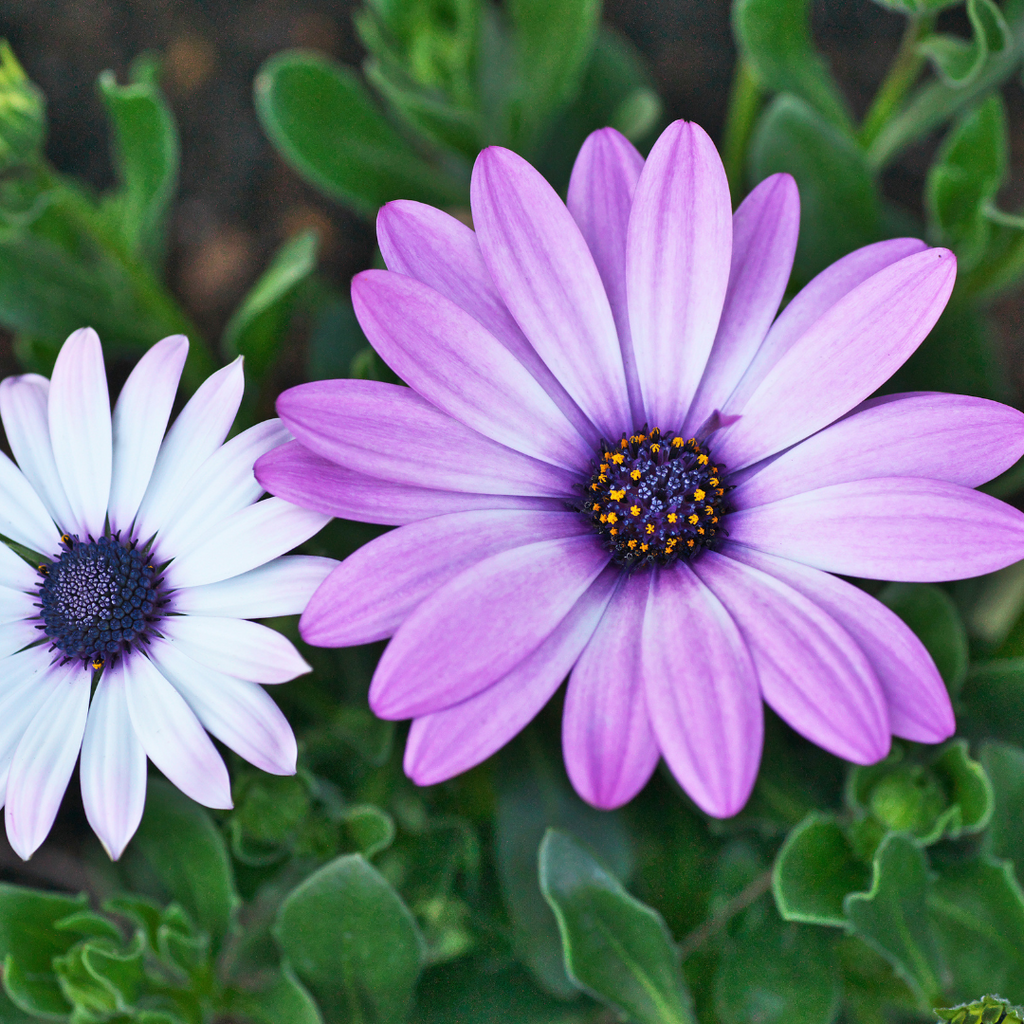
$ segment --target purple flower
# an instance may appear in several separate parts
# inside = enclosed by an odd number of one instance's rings
[[[733,214],[722,163],[704,131],[677,121],[659,138],[646,163],[622,136],[607,128],[590,136],[576,161],[566,206],[533,168],[512,152],[493,147],[480,154],[471,182],[475,232],[438,210],[410,202],[391,203],[379,213],[378,240],[390,271],[366,271],[353,282],[353,302],[367,337],[409,388],[358,380],[315,382],[283,393],[277,409],[296,440],[262,457],[256,475],[273,494],[336,516],[401,526],[359,549],[322,583],[300,621],[312,644],[339,647],[392,637],[372,680],[370,705],[384,719],[414,718],[405,755],[405,771],[421,785],[444,780],[486,759],[528,723],[569,675],[562,736],[568,773],[581,796],[598,807],[615,808],[639,792],[661,756],[696,803],[713,816],[733,815],[749,797],[762,751],[763,699],[797,731],[843,759],[870,764],[887,754],[891,734],[922,742],[939,742],[955,729],[951,705],[935,666],[916,636],[886,607],[836,575],[911,581],[951,580],[990,572],[1024,557],[1024,514],[974,489],[1024,454],[1024,415],[992,401],[929,392],[868,399],[928,335],[954,287],[955,257],[914,239],[894,239],[859,249],[822,272],[776,316],[792,267],[799,217],[797,189],[786,174],[766,179]]]

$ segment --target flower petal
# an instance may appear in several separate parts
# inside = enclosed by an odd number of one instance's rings
[[[272,496],[244,508],[223,520],[220,525],[198,544],[182,552],[168,567],[166,577],[169,586],[176,589],[217,582],[253,569],[283,554],[312,537],[329,521],[329,516],[304,509]]]
[[[173,594],[173,612],[180,614],[219,616],[247,619],[258,619],[300,614],[306,607],[310,598],[322,582],[339,564],[335,559],[317,556],[285,555],[240,575],[215,583],[181,589]]]
[[[111,413],[102,348],[98,335],[90,328],[83,328],[71,334],[60,350],[53,370],[48,400],[48,419],[54,458],[68,501],[75,515],[74,530],[84,539],[88,535],[98,538],[104,531],[111,480],[112,454]]]
[[[432,712],[467,699],[503,677],[541,645],[608,563],[608,556],[591,533],[541,541],[496,554],[470,567],[423,601],[397,631],[380,660],[370,688],[370,705],[380,718],[402,719]]]
[[[42,555],[53,555],[60,549],[60,532],[55,526],[46,508],[29,482],[22,473],[6,455],[0,452],[0,533]]]
[[[409,732],[404,759],[404,772],[419,785],[429,785],[446,780],[479,764],[503,746],[529,723],[559,687],[593,633],[620,577],[618,567],[608,567],[598,577],[544,642],[505,676],[481,692],[456,705],[415,719]]]
[[[386,271],[370,270],[357,274],[352,283],[352,298],[357,317],[372,345],[394,372],[431,404],[477,432],[519,452],[572,471],[585,469],[594,449],[569,422],[548,393],[515,356],[468,313],[437,292],[413,278]]]
[[[10,655],[42,639],[43,635],[39,628],[39,619],[23,619],[16,621],[0,624],[0,658]]]
[[[931,657],[919,639],[899,617],[864,591],[836,577],[818,570],[733,544],[728,547],[728,556],[759,569],[781,580],[804,595],[841,625],[860,647],[879,680],[886,700],[893,734],[916,742],[939,743],[955,731],[955,721],[948,693]]]
[[[161,673],[180,692],[205,728],[234,751],[254,765],[273,774],[284,775],[294,774],[296,769],[297,745],[291,727],[272,698],[257,684],[222,673],[189,657],[180,643],[156,640],[149,651]]]
[[[721,315],[729,279],[732,240],[732,209],[724,168],[712,142],[698,125],[676,120],[662,134],[650,152],[636,188],[628,230],[626,268],[631,334],[649,424],[665,430],[680,429],[707,363]]]
[[[575,665],[568,684],[563,715],[563,751],[567,772],[578,794],[591,805],[610,810],[629,801],[643,788],[658,762],[659,749],[650,724],[643,684],[640,642],[651,579],[647,573],[623,577],[602,618]]]
[[[694,565],[694,570],[724,604],[740,630],[752,655],[765,701],[798,732],[830,752],[858,764],[873,763],[886,755],[890,745],[890,728],[885,699],[878,680],[860,648],[837,622],[797,591],[769,575],[714,552],[706,552]]]
[[[41,583],[38,570],[10,549],[6,544],[0,542],[0,585],[24,591],[36,591]],[[59,548],[59,537],[55,536],[52,545],[47,550],[55,553]],[[4,501],[0,501],[0,510],[3,509],[8,496],[4,494],[2,484],[0,484],[0,495],[3,495]],[[5,526],[0,526],[0,532],[8,533]]]
[[[135,732],[128,710],[122,661],[106,668],[96,689],[90,708],[82,745],[80,775],[83,804],[88,821],[112,860],[117,860],[138,828],[144,808],[147,784],[146,753]]]
[[[742,408],[731,399],[725,410],[741,416],[717,436],[715,454],[734,471],[792,445],[839,418],[872,393],[908,358],[932,328],[947,301],[955,279],[955,257],[946,249],[930,249],[906,258],[874,275],[835,304],[802,335],[768,372]]]
[[[781,302],[790,276],[798,236],[800,212],[799,193],[791,175],[780,173],[765,179],[750,192],[733,215],[733,238],[729,282],[715,340],[694,402],[687,414],[683,434],[695,434],[714,410],[722,408],[747,369],[766,336]]]
[[[156,343],[140,359],[124,384],[114,409],[112,426],[113,448],[112,476],[108,506],[112,531],[129,530],[147,489],[166,429],[189,346],[187,337],[174,334]]]
[[[300,621],[300,631],[306,643],[329,648],[369,643],[390,636],[423,600],[475,563],[502,551],[542,540],[570,536],[580,532],[578,514],[569,511],[551,512],[488,510],[439,516],[406,526],[370,541],[342,562],[315,593]]]
[[[49,834],[79,754],[89,706],[91,672],[77,664],[50,693],[28,725],[14,753],[7,782],[5,815],[7,835],[12,847],[22,859],[28,860]]]
[[[0,584],[0,623],[6,623],[21,619],[26,619],[38,616],[37,595],[31,594]],[[37,577],[36,583],[40,582]]]
[[[982,575],[1024,559],[1024,513],[992,497],[952,483],[895,476],[836,484],[747,510],[730,513],[727,524],[730,539],[763,551],[842,575],[900,581],[943,581]]]
[[[170,781],[189,797],[208,807],[227,809],[232,807],[229,777],[224,762],[188,704],[173,686],[144,655],[135,655],[124,662],[125,694],[132,725],[148,756]]]
[[[745,805],[756,780],[763,742],[763,714],[761,694],[755,667],[740,631],[722,603],[684,562],[668,570],[658,570],[653,578],[643,623],[641,660],[648,714],[661,752],[680,785],[703,811],[717,817],[731,817]]]
[[[617,436],[632,426],[621,353],[611,310],[596,266],[579,228],[552,188],[537,171],[518,155],[497,146],[482,150],[474,167],[471,185],[471,204],[479,243],[492,278],[502,298],[534,348],[568,392],[605,437]]]

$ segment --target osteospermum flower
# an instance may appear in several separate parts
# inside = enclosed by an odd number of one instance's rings
[[[224,762],[205,730],[268,773],[292,774],[297,747],[288,722],[259,684],[282,683],[309,669],[293,646],[281,633],[247,619],[298,613],[336,562],[330,559],[281,555],[319,530],[328,517],[263,494],[252,472],[254,459],[290,437],[278,419],[260,423],[223,444],[243,396],[241,358],[208,378],[164,435],[188,347],[185,337],[172,336],[151,347],[129,376],[111,416],[101,345],[96,332],[85,328],[72,334],[61,349],[50,381],[33,373],[0,382],[0,415],[18,466],[0,454],[0,533],[19,547],[26,558],[0,543],[0,791],[5,793],[6,830],[12,847],[27,859],[48,834],[80,751],[82,796],[88,820],[111,856],[117,859],[139,824],[145,799],[148,756],[185,794],[210,807],[231,807],[230,783]]]
[[[696,804],[713,815],[728,816],[744,805],[755,778],[762,746],[762,699],[803,736],[851,762],[872,763],[887,754],[891,735],[938,742],[955,728],[949,698],[925,647],[891,611],[837,575],[894,580],[947,580],[987,573],[1024,557],[1024,514],[974,489],[1024,453],[1024,415],[989,400],[923,393],[868,399],[925,338],[947,301],[956,274],[953,254],[905,237],[861,248],[823,271],[779,313],[798,237],[798,194],[791,177],[775,175],[756,187],[734,214],[720,158],[700,127],[678,121],[665,131],[645,161],[622,136],[607,128],[589,137],[574,166],[566,206],[533,168],[511,152],[493,147],[480,154],[472,178],[473,231],[440,211],[407,201],[381,210],[377,235],[390,272],[366,271],[353,282],[354,305],[367,337],[409,388],[356,380],[310,383],[282,394],[277,411],[297,439],[262,458],[256,473],[271,492],[334,515],[401,526],[357,550],[319,587],[299,625],[310,643],[346,646],[391,637],[371,683],[370,705],[384,719],[414,718],[405,754],[405,770],[419,784],[441,781],[482,761],[530,721],[568,675],[562,743],[568,772],[579,794],[600,808],[623,804],[643,786],[661,756]]]

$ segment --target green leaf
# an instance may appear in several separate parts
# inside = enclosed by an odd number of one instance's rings
[[[850,894],[845,901],[846,917],[853,932],[884,956],[912,989],[923,1004],[933,1002],[942,990],[942,961],[927,917],[927,902],[929,883],[927,863],[922,849],[912,838],[894,832],[883,840],[875,854],[871,889],[867,892]]]
[[[385,811],[375,805],[354,805],[345,808],[341,815],[341,822],[344,828],[346,837],[354,848],[368,859],[390,846],[395,839],[396,829],[394,819]]]
[[[972,668],[960,696],[958,721],[961,731],[971,736],[999,739],[1009,742],[1018,742],[1024,734],[1024,658],[1008,658],[995,660]]]
[[[255,994],[244,993],[232,1005],[232,1009],[236,1009],[248,1020],[256,1024],[325,1024],[315,1001],[286,963],[272,984]]]
[[[773,871],[773,892],[779,913],[788,921],[845,928],[844,900],[847,894],[867,888],[870,881],[869,870],[855,855],[847,836],[834,816],[812,811],[787,837],[776,858]]]
[[[874,181],[858,146],[805,101],[793,95],[784,94],[777,97],[764,112],[755,130],[750,151],[750,172],[755,182],[782,171],[793,175],[799,187],[802,209],[800,235],[794,266],[794,274],[799,282],[806,282],[826,266],[854,249],[876,240],[879,236],[879,201]]]
[[[261,124],[273,144],[296,171],[333,198],[369,216],[389,200],[400,198],[414,199],[443,207],[468,205],[467,191],[425,163],[403,140],[373,104],[353,71],[315,54],[298,51],[284,51],[273,56],[262,67],[254,83],[254,100]]]
[[[843,135],[852,136],[852,126],[846,105],[824,62],[815,50],[811,33],[809,0],[737,0],[733,6],[733,27],[738,46],[756,82],[762,90],[793,94],[803,99]]]
[[[953,35],[937,34],[927,37],[918,44],[919,51],[930,59],[944,82],[955,89],[970,85],[979,77],[991,54],[998,54],[1006,50],[1011,44],[1009,30],[1000,10],[992,0],[967,0],[967,12],[972,30],[972,41],[966,41]]]
[[[971,1003],[949,1008],[935,1008],[935,1012],[941,1020],[948,1021],[952,1024],[992,1024],[996,1021],[1004,1021],[1008,1024],[1024,1024],[1024,1007],[1014,1006],[1008,1001],[997,996],[986,996]]]
[[[280,909],[272,932],[298,977],[309,987],[331,1022],[400,1021],[405,1017],[422,963],[422,941],[411,913],[384,877],[359,854],[340,856],[314,873],[289,894]]]
[[[994,808],[985,838],[985,848],[994,857],[1008,859],[1024,868],[1024,751],[1018,746],[989,741],[983,744],[980,757],[994,793]]]
[[[689,998],[672,941],[661,915],[632,897],[606,868],[568,834],[549,828],[539,849],[540,886],[558,921],[567,971],[571,977],[607,1004],[641,1024],[688,1024],[694,1020]]]
[[[958,5],[963,0],[874,0],[880,5],[907,15],[920,17],[931,13],[935,13],[949,7]]]
[[[226,326],[222,340],[222,350],[229,359],[240,354],[245,357],[246,377],[260,381],[276,357],[285,338],[297,290],[316,267],[317,235],[313,230],[307,230],[290,239],[279,249],[272,262],[242,301]]]
[[[17,165],[35,163],[40,157],[46,130],[46,102],[44,94],[26,75],[6,40],[0,40],[0,170],[6,170]]]
[[[360,353],[367,350],[372,351],[355,315],[351,301],[347,296],[333,295],[323,299],[317,307],[307,344],[306,374],[309,380],[316,380],[355,376],[351,371],[353,362]]]

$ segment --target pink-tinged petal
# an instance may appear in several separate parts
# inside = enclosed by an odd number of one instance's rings
[[[871,244],[854,251],[823,270],[799,292],[776,319],[728,402],[728,409],[740,409],[773,366],[814,323],[846,295],[878,272],[903,259],[927,249],[926,243],[914,238],[898,238]]]
[[[286,555],[240,575],[215,583],[182,589],[174,593],[172,609],[177,614],[220,616],[247,619],[271,618],[299,614],[305,609],[314,592],[339,563],[331,558],[302,555]]]
[[[415,719],[409,732],[404,759],[405,773],[419,785],[429,785],[446,780],[479,764],[502,747],[533,719],[561,684],[594,632],[621,574],[616,567],[608,567],[598,577],[547,639],[508,674],[478,694],[454,706]]]
[[[601,279],[587,244],[571,215],[543,177],[521,157],[501,147],[490,147],[479,154],[471,178],[471,204],[480,247],[496,288],[529,341],[568,392],[605,437],[617,436],[632,425],[621,353],[613,317]]]
[[[166,575],[168,585],[174,589],[214,583],[256,568],[289,551],[314,535],[328,522],[330,517],[317,512],[306,510],[274,496],[251,505],[228,517],[200,543],[186,550],[169,565]]]
[[[70,529],[76,520],[68,500],[55,461],[49,433],[48,409],[49,379],[35,374],[7,377],[0,384],[0,414],[11,450],[22,472],[45,506],[54,522]]]
[[[91,672],[78,665],[51,692],[27,727],[14,753],[7,781],[5,815],[6,830],[11,846],[23,860],[28,860],[45,839],[51,828],[79,755],[89,707]]]
[[[477,432],[522,453],[575,472],[586,468],[594,450],[564,416],[552,398],[517,358],[468,313],[437,292],[413,278],[387,271],[367,270],[356,276],[352,283],[352,301],[360,323],[377,352],[394,371],[428,402]]]
[[[83,328],[71,334],[60,350],[53,371],[48,401],[48,421],[55,462],[70,506],[75,515],[74,529],[84,540],[87,535],[100,536],[104,529],[111,481],[112,443],[110,404],[102,348],[98,335],[90,328]]]
[[[148,486],[167,426],[189,345],[184,335],[172,335],[153,345],[139,361],[122,388],[113,412],[113,466],[108,508],[112,530],[129,530]]]
[[[60,548],[60,532],[55,526],[46,508],[29,482],[13,462],[0,451],[0,533],[42,555],[55,555]]]
[[[631,339],[626,291],[626,249],[627,231],[634,192],[644,163],[642,156],[624,136],[613,128],[604,128],[590,134],[581,148],[574,164],[567,194],[567,207],[587,243],[607,294],[619,339],[633,423],[640,424],[644,418],[643,402]]]
[[[545,641],[610,560],[590,531],[581,535],[541,541],[502,552],[473,565],[424,600],[399,628],[380,660],[370,688],[370,704],[379,718],[403,719],[437,711],[469,698],[506,675]]]
[[[160,448],[145,495],[140,506],[135,533],[138,538],[147,541],[163,526],[169,523],[192,479],[200,467],[224,441],[233,422],[242,398],[244,387],[242,361],[241,357],[210,376],[199,388],[174,421]]]
[[[11,550],[8,545],[0,542],[0,585],[23,591],[36,591],[42,582],[37,569]],[[59,548],[59,537],[54,537],[52,545],[47,549],[54,554]],[[0,495],[5,501],[7,498],[0,483]],[[0,501],[0,513],[3,508],[3,501]],[[7,531],[0,525],[0,532]]]
[[[894,735],[917,742],[938,743],[952,735],[955,729],[955,720],[947,690],[927,650],[910,628],[893,612],[862,590],[834,576],[800,564],[733,544],[727,550],[728,556],[759,569],[785,582],[817,605],[843,627],[860,647],[879,680],[887,703],[891,729]]]
[[[726,523],[730,539],[754,548],[830,572],[862,578],[923,582],[963,579],[988,573],[1024,559],[1024,513],[990,496],[958,485],[916,478],[891,477],[837,484],[730,514]]]
[[[83,804],[88,821],[112,860],[117,860],[138,828],[144,808],[147,783],[146,753],[134,730],[128,710],[122,661],[105,669],[92,700],[82,745],[80,775]]]
[[[729,403],[726,412],[739,414],[739,419],[716,438],[716,456],[734,471],[794,444],[842,416],[883,384],[916,349],[940,316],[952,290],[956,273],[955,257],[946,249],[929,249],[887,267],[856,288],[833,306],[777,361],[742,407]]]
[[[189,657],[180,644],[156,640],[149,653],[161,672],[181,694],[205,728],[234,751],[254,765],[273,774],[288,775],[295,773],[297,753],[296,740],[289,724],[271,697],[257,684],[222,673]]]
[[[746,197],[733,216],[733,237],[729,283],[715,340],[693,404],[688,412],[683,433],[687,435],[695,433],[715,410],[722,408],[747,369],[766,336],[781,302],[789,279],[798,237],[800,212],[799,193],[791,175],[780,173],[765,179]]]
[[[745,805],[756,779],[763,742],[763,708],[757,674],[746,643],[727,609],[684,562],[657,572],[653,578],[643,624],[641,663],[648,713],[661,752],[680,785],[703,811],[717,817],[731,817]]]
[[[694,563],[694,570],[724,604],[740,629],[753,658],[764,700],[799,733],[830,752],[855,763],[873,763],[886,755],[890,745],[890,726],[885,698],[878,680],[860,647],[836,621],[797,591],[772,576],[713,552],[707,552]]]
[[[650,723],[644,691],[641,658],[641,639],[651,577],[647,573],[623,577],[592,636],[574,666],[568,685],[563,716],[563,753],[568,774],[578,794],[587,802],[602,809],[612,809],[628,802],[643,788],[657,764],[660,754]]]
[[[933,393],[907,395],[882,403],[871,402],[786,451],[737,487],[730,500],[735,508],[748,508],[826,486],[879,476],[908,476],[932,479],[973,487],[992,479],[1024,455],[1024,414],[1014,408],[981,398]]]
[[[581,435],[595,445],[599,437],[595,429],[528,341],[499,295],[485,263],[474,231],[452,216],[426,204],[398,199],[382,207],[377,218],[377,232],[380,249],[389,270],[417,279],[456,304],[475,319],[527,368]]]
[[[370,477],[338,465],[312,452],[294,440],[261,457],[255,467],[256,477],[268,491],[297,505],[329,515],[351,520],[386,525],[401,525],[437,515],[484,509],[565,510],[565,499],[439,490]]]
[[[424,599],[475,563],[500,552],[542,540],[573,536],[580,532],[580,516],[570,511],[548,512],[489,510],[440,516],[410,524],[370,541],[339,565],[317,590],[300,620],[300,631],[306,643],[326,647],[341,647],[367,643],[389,637]]]
[[[680,429],[706,365],[718,327],[729,280],[732,242],[732,211],[726,174],[714,145],[703,130],[695,124],[677,120],[664,131],[648,155],[635,192],[628,230],[626,266],[631,334],[648,422],[665,430]]]
[[[524,455],[485,437],[436,408],[411,389],[364,379],[311,382],[285,391],[277,400],[277,411],[294,436],[316,454],[352,470],[399,483],[442,490],[542,496],[566,496],[580,476]]]
[[[191,798],[208,807],[227,809],[232,807],[229,776],[224,762],[194,713],[177,690],[144,655],[137,655],[125,660],[124,669],[126,701],[133,727],[149,758],[174,785]]]

